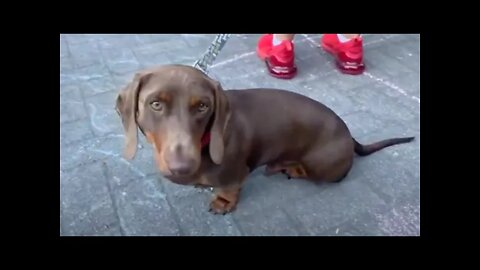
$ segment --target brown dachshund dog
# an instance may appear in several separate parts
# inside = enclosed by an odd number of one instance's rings
[[[116,109],[121,117],[126,135],[125,157],[130,159],[135,156],[137,145],[137,127],[142,132],[153,147],[156,164],[163,175],[172,182],[183,185],[206,186],[214,188],[214,197],[210,204],[210,211],[219,214],[225,214],[235,209],[242,185],[250,172],[260,166],[266,165],[266,174],[283,173],[289,177],[319,181],[337,182],[343,179],[351,169],[355,152],[359,156],[367,155],[388,146],[412,141],[415,137],[388,139],[368,145],[359,144],[351,135],[345,123],[331,110],[322,104],[310,98],[285,90],[267,89],[223,90],[220,84],[193,67],[180,65],[166,65],[137,73],[131,83],[121,91],[116,100]]]

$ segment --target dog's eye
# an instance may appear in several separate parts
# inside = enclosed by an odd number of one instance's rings
[[[203,112],[207,110],[208,109],[208,105],[207,105],[204,103],[200,103],[198,106],[198,110],[199,112]]]
[[[157,111],[161,111],[163,108],[163,107],[162,103],[158,101],[155,101],[151,103],[151,107],[155,110]]]

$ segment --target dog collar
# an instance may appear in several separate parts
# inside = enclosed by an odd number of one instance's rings
[[[201,139],[201,148],[203,148],[207,146],[210,142],[211,135],[210,132],[206,132],[206,134],[205,132]]]

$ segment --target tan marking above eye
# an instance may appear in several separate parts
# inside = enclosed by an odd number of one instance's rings
[[[160,92],[158,97],[159,99],[160,100],[167,103],[171,101],[171,97],[169,93],[165,91],[161,92]]]
[[[197,107],[200,102],[201,104],[201,100],[197,97],[191,97],[190,100],[190,106],[193,107]]]
[[[203,102],[202,101],[200,98],[196,97],[191,97],[190,100],[190,104],[191,108],[195,108],[197,111],[202,112],[207,110],[208,108],[208,107],[207,103]]]

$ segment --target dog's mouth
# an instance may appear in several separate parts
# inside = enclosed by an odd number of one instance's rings
[[[171,167],[178,167],[176,166],[171,166],[172,162],[168,162],[165,158],[165,153],[158,151],[159,147],[155,144],[156,140],[153,139],[153,135],[149,133],[146,134],[151,136],[150,141],[152,141],[154,145],[155,157],[158,167],[161,173],[164,177],[177,184],[185,185],[189,185],[193,183],[197,172],[201,164],[195,164],[196,162],[190,166],[181,166],[184,170],[179,170],[176,168],[172,170]],[[208,147],[210,143],[211,137],[211,133],[212,119],[210,119],[200,139],[200,155],[203,156],[208,155]]]
[[[184,182],[188,182],[188,179],[193,177],[198,171],[201,164],[193,159],[189,159],[189,162],[181,162],[175,161],[165,162],[165,166],[160,167],[161,173],[166,177],[171,178],[175,181]]]
[[[193,185],[194,181],[194,179],[193,175],[177,175],[170,173],[163,173],[163,176],[172,182],[176,184],[183,185]]]

